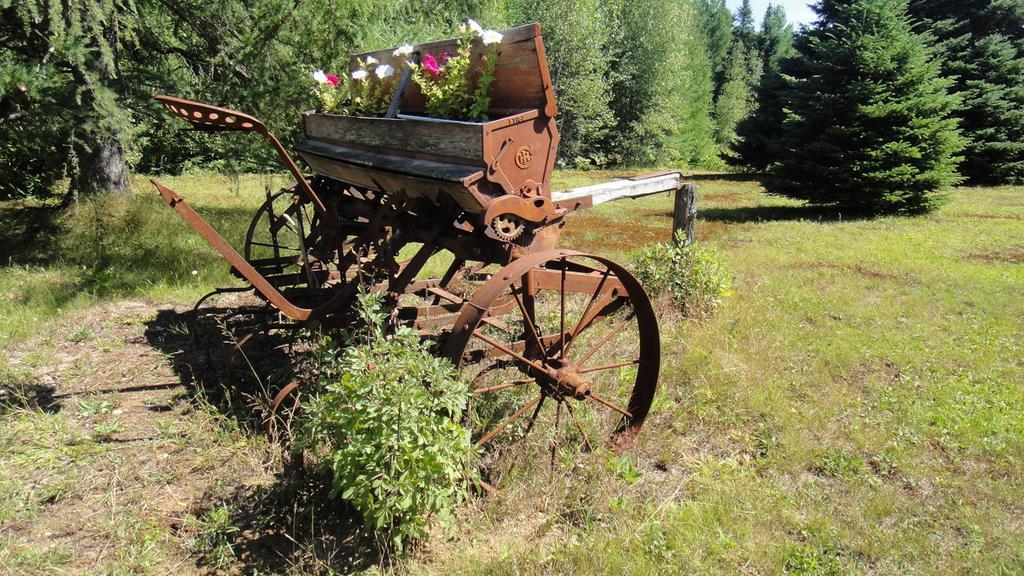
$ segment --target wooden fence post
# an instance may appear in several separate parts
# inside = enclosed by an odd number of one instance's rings
[[[698,186],[694,184],[684,184],[677,189],[675,196],[673,219],[673,241],[677,238],[677,234],[680,230],[685,235],[686,243],[694,242],[694,232],[697,209],[697,194]]]

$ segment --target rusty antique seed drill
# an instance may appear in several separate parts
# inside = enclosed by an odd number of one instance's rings
[[[652,305],[638,281],[621,266],[603,257],[556,247],[567,215],[597,202],[597,195],[553,200],[551,178],[557,148],[556,103],[538,24],[505,30],[491,89],[490,122],[464,122],[423,118],[424,97],[406,77],[398,85],[388,118],[367,118],[305,113],[305,139],[296,149],[316,175],[307,178],[262,122],[240,112],[165,96],[158,97],[166,108],[200,130],[255,132],[268,139],[295,178],[296,185],[269,197],[253,217],[241,252],[236,251],[175,192],[154,180],[161,196],[219,252],[256,293],[299,326],[332,328],[353,325],[355,296],[361,284],[385,294],[397,320],[437,342],[439,352],[457,365],[474,390],[466,417],[489,463],[497,465],[528,444],[529,433],[542,422],[548,429],[541,446],[572,445],[588,450],[606,444],[619,451],[628,446],[648,416],[659,374],[659,332]],[[456,49],[456,39],[414,46],[416,54]],[[400,66],[389,50],[360,55]],[[278,395],[275,405],[296,388],[294,384]],[[445,270],[430,278],[424,269]]]

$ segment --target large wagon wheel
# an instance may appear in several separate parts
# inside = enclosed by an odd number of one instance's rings
[[[654,397],[660,362],[660,339],[652,304],[637,280],[622,267],[604,258],[569,250],[550,250],[522,257],[493,275],[462,309],[443,351],[470,381],[473,393],[466,417],[474,435],[474,441],[484,452],[484,466],[494,479],[540,455],[549,455],[552,467],[560,453],[569,456],[577,452],[607,448],[617,454],[629,446],[645,421]]]

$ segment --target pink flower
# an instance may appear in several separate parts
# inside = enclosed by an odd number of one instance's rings
[[[440,67],[437,61],[432,54],[428,53],[424,54],[422,64],[425,69],[434,76],[440,75]]]
[[[442,67],[446,66],[449,60],[454,54],[449,51],[444,51],[439,54],[438,59],[438,64]]]
[[[331,84],[333,87],[337,87],[340,83],[340,78],[332,74],[326,74],[327,83]]]

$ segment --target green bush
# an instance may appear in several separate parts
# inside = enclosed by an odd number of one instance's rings
[[[731,276],[720,253],[713,248],[702,245],[696,242],[688,243],[681,239],[676,242],[662,243],[646,246],[630,254],[632,264],[638,278],[652,297],[668,297],[687,317],[703,317],[713,314],[730,288]]]
[[[332,496],[349,501],[361,514],[368,529],[385,538],[383,544],[400,552],[410,540],[422,537],[433,517],[450,525],[454,508],[466,498],[476,470],[470,461],[474,454],[469,430],[459,423],[469,397],[468,387],[458,379],[450,362],[434,357],[415,331],[403,327],[389,334],[379,294],[361,293],[359,307],[365,327],[346,336],[347,346],[339,348],[333,342],[324,342],[319,351],[319,377],[322,393],[309,403],[298,445],[320,457],[317,465],[328,470],[333,478]]]

